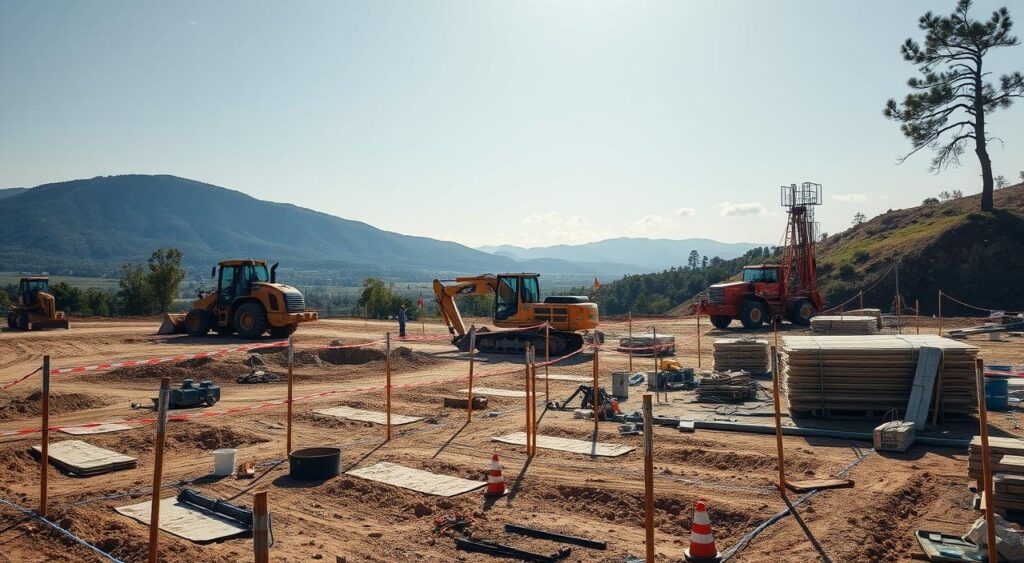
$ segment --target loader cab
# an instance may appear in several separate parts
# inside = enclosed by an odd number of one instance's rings
[[[781,281],[781,266],[773,264],[761,264],[763,265],[746,266],[743,270],[743,281],[751,284],[754,293],[762,294],[769,299],[774,299],[780,297]]]
[[[540,303],[539,274],[500,274],[498,278],[495,294],[495,312],[494,316],[496,320],[508,320],[518,316],[523,304]]]
[[[226,306],[231,304],[236,298],[248,296],[251,292],[253,283],[270,281],[271,277],[270,273],[265,262],[255,261],[231,261],[221,263],[217,286],[218,296],[218,304]]]
[[[38,297],[39,292],[49,293],[48,278],[22,278],[19,283],[19,296],[23,306],[29,306],[34,305]]]

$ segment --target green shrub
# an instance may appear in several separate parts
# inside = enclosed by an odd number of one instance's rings
[[[839,278],[846,280],[853,278],[856,274],[856,269],[850,264],[843,264],[839,269]]]
[[[853,254],[853,258],[855,262],[860,263],[866,262],[870,258],[870,254],[867,250],[861,249],[857,249]]]

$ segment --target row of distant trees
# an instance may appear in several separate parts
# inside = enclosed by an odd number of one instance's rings
[[[129,315],[144,315],[169,311],[178,295],[186,273],[181,265],[183,254],[177,248],[155,250],[146,263],[125,262],[121,267],[117,291],[109,291],[96,288],[80,288],[64,282],[52,283],[49,288],[56,301],[56,308],[70,314],[96,316]],[[9,284],[0,291],[0,310],[6,310],[17,297],[18,285]]]

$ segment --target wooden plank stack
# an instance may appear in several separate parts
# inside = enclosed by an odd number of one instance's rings
[[[882,318],[882,313],[880,309],[874,308],[866,308],[862,309],[858,309],[844,312],[843,315],[848,316],[868,316],[876,319],[878,328],[881,329],[883,325]]]
[[[1024,440],[1008,437],[995,437],[989,436],[990,459],[994,489],[994,508],[997,513],[1004,514],[1009,509],[1024,510]],[[969,463],[969,478],[976,480],[978,484],[978,490],[982,489],[983,472],[981,442],[978,435],[971,440]]]
[[[702,377],[697,388],[697,400],[703,402],[718,402],[741,401],[753,398],[756,392],[757,385],[747,372],[741,371],[732,371],[725,373],[715,373]]]
[[[766,373],[770,371],[769,349],[768,341],[764,339],[752,338],[742,338],[740,339],[715,339],[714,344],[714,366],[716,371],[723,372],[734,370],[742,370],[755,374]]]
[[[880,417],[894,409],[899,415],[906,411],[911,392],[920,348],[924,346],[936,347],[943,350],[942,366],[935,384],[943,414],[973,414],[977,406],[975,364],[978,348],[965,343],[932,335],[814,336],[783,336],[780,352],[781,387],[787,398],[791,412],[824,416],[846,414],[839,411],[857,411],[861,414]]]
[[[878,332],[878,321],[874,318],[866,316],[851,316],[844,315],[840,316],[816,316],[811,319],[811,330],[815,333],[826,334],[849,335],[861,335],[874,334]]]

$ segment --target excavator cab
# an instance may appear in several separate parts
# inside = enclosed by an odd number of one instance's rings
[[[37,302],[39,292],[49,293],[48,278],[22,278],[19,283],[19,302],[22,306],[29,307],[33,305]]]
[[[495,302],[495,321],[502,321],[517,318],[521,310],[528,310],[530,304],[539,302],[539,286],[538,275],[534,274],[498,275]]]

